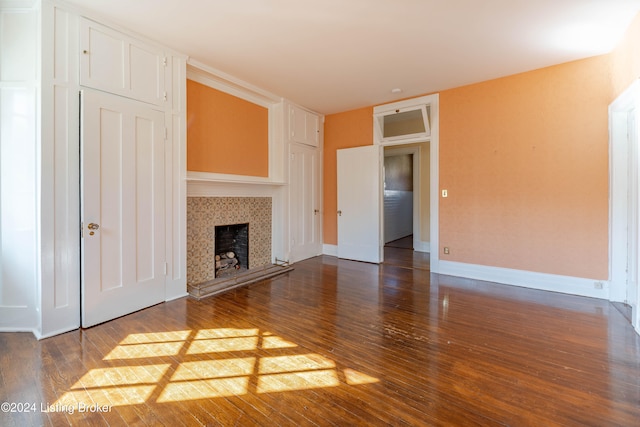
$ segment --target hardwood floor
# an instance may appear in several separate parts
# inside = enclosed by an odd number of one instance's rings
[[[21,412],[0,412],[0,426],[56,425],[236,425],[240,426],[355,425],[429,426],[434,425],[633,426],[640,420],[640,338],[616,308],[604,301],[429,274],[426,270],[386,264],[379,266],[322,256],[298,263],[290,273],[201,301],[186,298],[162,304],[95,327],[37,341],[28,333],[0,333],[0,401]]]

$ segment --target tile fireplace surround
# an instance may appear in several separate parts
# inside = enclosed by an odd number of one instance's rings
[[[187,197],[187,284],[192,286],[215,280],[215,226],[245,223],[249,223],[249,269],[260,267],[271,264],[272,208],[272,197]]]

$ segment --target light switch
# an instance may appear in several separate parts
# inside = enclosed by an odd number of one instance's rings
[[[442,197],[444,198],[448,197],[448,191],[445,189],[443,189],[442,192]]]

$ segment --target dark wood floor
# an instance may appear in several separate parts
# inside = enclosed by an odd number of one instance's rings
[[[322,256],[298,263],[293,272],[201,301],[187,298],[165,303],[86,330],[75,331],[38,342],[29,333],[0,333],[0,401],[21,412],[0,412],[1,426],[54,425],[236,425],[240,426],[355,425],[428,426],[432,425],[587,426],[636,426],[640,419],[640,339],[620,312],[604,301],[434,275],[427,271],[388,264],[379,266]],[[110,413],[78,412],[78,409],[95,409],[104,404]]]

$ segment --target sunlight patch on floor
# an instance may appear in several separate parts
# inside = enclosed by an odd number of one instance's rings
[[[346,383],[349,385],[356,385],[369,384],[379,382],[379,379],[365,374],[349,368],[345,368],[343,371],[345,378]]]
[[[339,370],[335,361],[315,353],[294,354],[298,345],[270,332],[261,332],[256,328],[218,328],[193,331],[188,330],[131,334],[118,343],[103,359],[104,365],[90,370],[73,384],[57,401],[57,405],[98,405],[117,406],[142,404],[151,400],[162,403],[243,395],[249,393],[272,393],[347,385],[351,386],[375,383],[378,379],[349,368]],[[136,359],[143,359],[138,364],[130,365]]]
[[[166,386],[157,401],[161,403],[210,398],[230,396],[238,396],[246,394],[248,391],[249,376],[245,377],[240,377],[205,380],[190,382],[185,382],[171,383]]]
[[[178,354],[183,346],[185,342],[167,342],[165,343],[152,343],[144,344],[120,345],[114,348],[104,359],[109,360],[135,359],[140,358],[149,358],[165,356],[174,356]]]
[[[256,357],[248,357],[246,358],[237,358],[189,362],[182,362],[171,377],[171,381],[184,381],[202,379],[207,379],[240,376],[247,376],[252,375],[255,369]]]
[[[79,380],[71,389],[83,388],[88,389],[100,387],[105,387],[125,385],[146,384],[154,384],[161,380],[170,366],[170,364],[163,364],[159,365],[127,366],[120,367],[100,368],[92,369]]]
[[[256,350],[258,345],[259,337],[255,336],[251,337],[229,338],[224,338],[201,340],[194,341],[190,344],[187,355],[225,352],[244,351]]]
[[[258,377],[258,383],[257,392],[262,393],[279,392],[319,388],[332,387],[341,385],[335,370],[321,370],[316,371],[289,373],[266,375],[262,375]]]

